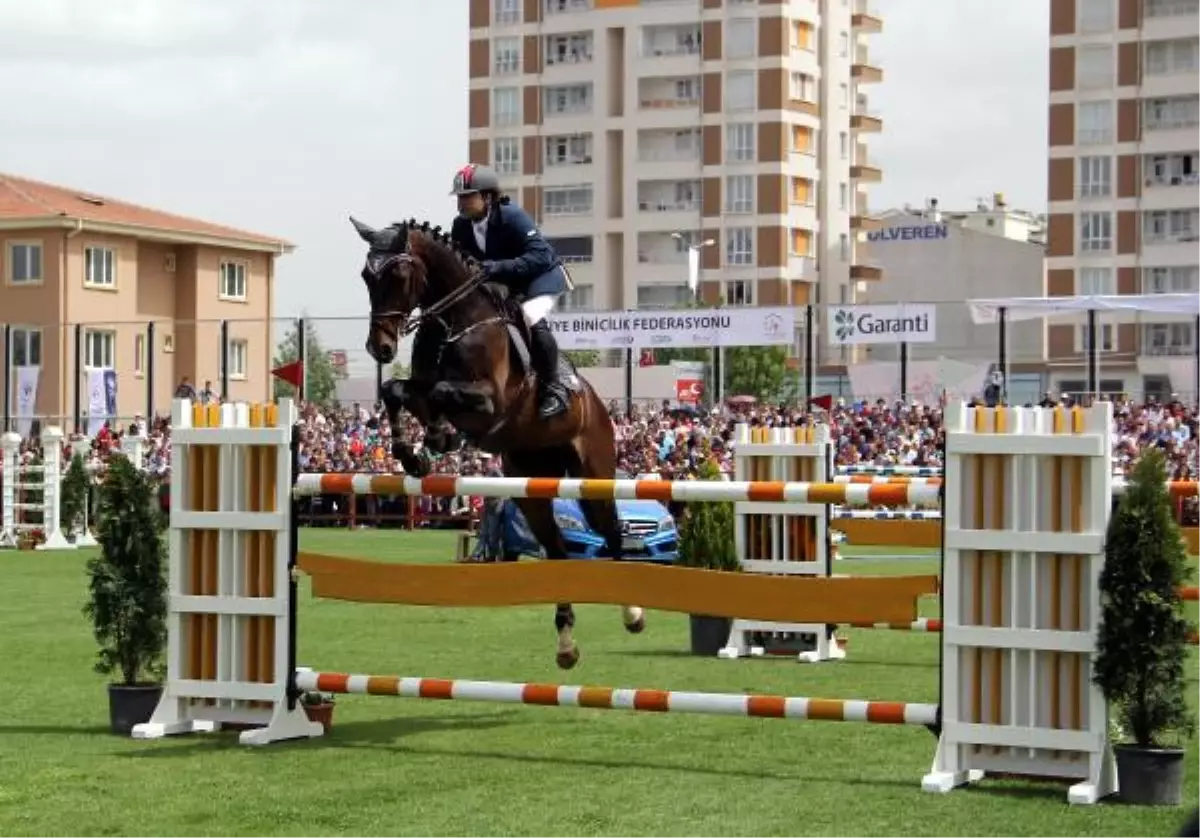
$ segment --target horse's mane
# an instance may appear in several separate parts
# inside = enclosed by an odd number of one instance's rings
[[[422,222],[411,219],[399,225],[407,235],[410,248],[416,256],[431,264],[434,269],[439,271],[453,269],[459,270],[465,273],[468,279],[474,278],[482,269],[481,263],[466,250],[452,240],[451,236],[439,227],[431,226],[428,221]]]

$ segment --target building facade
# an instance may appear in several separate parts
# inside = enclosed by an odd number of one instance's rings
[[[1200,138],[1200,0],[1050,0],[1047,295],[1200,293]],[[1188,371],[1198,338],[1194,318],[1144,315],[1102,316],[1097,333],[1101,390],[1160,395],[1191,389]],[[1083,353],[1088,341],[1084,316],[1054,320],[1047,328],[1047,349],[1056,389],[1084,389]]]
[[[115,370],[117,386],[117,417],[127,420],[154,405],[157,413],[168,414],[171,397],[186,376],[199,392],[209,380],[217,391],[221,377],[221,321],[228,321],[229,399],[259,401],[269,398],[273,337],[275,259],[294,248],[287,242],[31,180],[0,174],[0,326],[7,326],[10,342],[4,355],[10,389],[8,404],[14,417],[24,400],[17,390],[24,367],[38,370],[32,416],[60,423],[74,416],[76,387],[82,388],[82,412],[89,408],[87,385],[90,370]]]
[[[594,310],[677,306],[689,303],[689,256],[698,251],[700,296],[709,303],[771,306],[853,302],[858,283],[877,281],[881,271],[865,261],[855,239],[869,226],[865,190],[882,175],[868,154],[865,138],[883,126],[868,110],[865,90],[883,77],[868,53],[867,37],[883,25],[860,0],[470,0],[469,159],[494,165],[508,189],[533,215],[571,267],[576,287],[567,305]]]

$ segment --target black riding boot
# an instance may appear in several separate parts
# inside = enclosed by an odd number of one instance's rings
[[[543,319],[531,328],[532,365],[538,378],[539,396],[539,414],[541,418],[547,419],[566,411],[566,400],[558,376],[558,346],[548,323]]]

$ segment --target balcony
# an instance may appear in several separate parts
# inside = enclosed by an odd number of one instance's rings
[[[1144,11],[1145,20],[1154,19],[1193,16],[1200,15],[1200,0],[1146,0]]]
[[[1141,354],[1156,357],[1190,357],[1194,355],[1196,337],[1194,323],[1163,323],[1141,324]]]
[[[865,214],[852,214],[849,221],[851,231],[866,232],[881,229],[883,225],[883,221]]]
[[[566,14],[585,12],[592,10],[594,5],[592,0],[544,0],[544,11],[547,16],[553,15]]]
[[[850,174],[852,179],[862,182],[878,183],[882,181],[882,170],[874,165],[859,164],[850,166]]]
[[[877,16],[867,0],[856,0],[851,17],[852,29],[857,33],[872,34],[881,32],[883,27],[882,19]]]
[[[592,134],[581,134],[579,135],[563,135],[547,137],[544,144],[544,164],[547,169],[552,168],[571,167],[591,164],[593,160]]]
[[[857,263],[852,263],[850,267],[850,279],[856,281],[879,281],[883,279],[883,273],[882,268],[876,265]]]
[[[592,186],[587,183],[567,186],[548,186],[543,189],[542,215],[546,218],[581,216],[590,216],[593,211],[594,198]]]
[[[573,33],[546,36],[544,40],[544,64],[547,69],[552,68],[575,67],[582,65],[590,65],[593,61],[593,48],[592,37],[590,33]]]
[[[700,103],[700,85],[698,76],[685,76],[681,77],[641,79],[639,85],[639,107],[644,110],[657,110],[666,109],[673,110],[698,108]]]
[[[787,269],[789,279],[812,281],[817,280],[816,261],[812,256],[793,254],[789,254]]]
[[[881,117],[863,111],[851,114],[850,123],[852,130],[864,133],[877,133],[882,131],[883,127],[883,123]]]
[[[584,83],[572,85],[567,85],[545,88],[544,105],[544,114],[547,119],[577,117],[585,117],[591,115],[593,108],[592,84]]]
[[[681,25],[652,25],[643,27],[640,55],[644,58],[665,58],[689,56],[699,57],[701,50],[701,31],[697,24],[683,24]]]
[[[870,64],[857,62],[851,65],[851,77],[855,82],[860,84],[879,83],[883,81],[883,71],[879,68]]]

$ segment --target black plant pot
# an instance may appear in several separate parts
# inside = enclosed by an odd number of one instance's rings
[[[1181,804],[1184,773],[1184,750],[1172,748],[1146,748],[1130,745],[1118,745],[1114,747],[1119,787],[1119,797],[1123,802],[1141,805],[1175,806]]]
[[[715,657],[721,649],[725,647],[728,641],[732,624],[732,620],[728,618],[699,615],[690,615],[690,631],[691,653],[698,656]]]
[[[110,724],[112,732],[124,736],[130,736],[134,726],[149,721],[160,699],[163,689],[162,684],[145,684],[131,685],[110,684],[108,687],[110,711]]]

